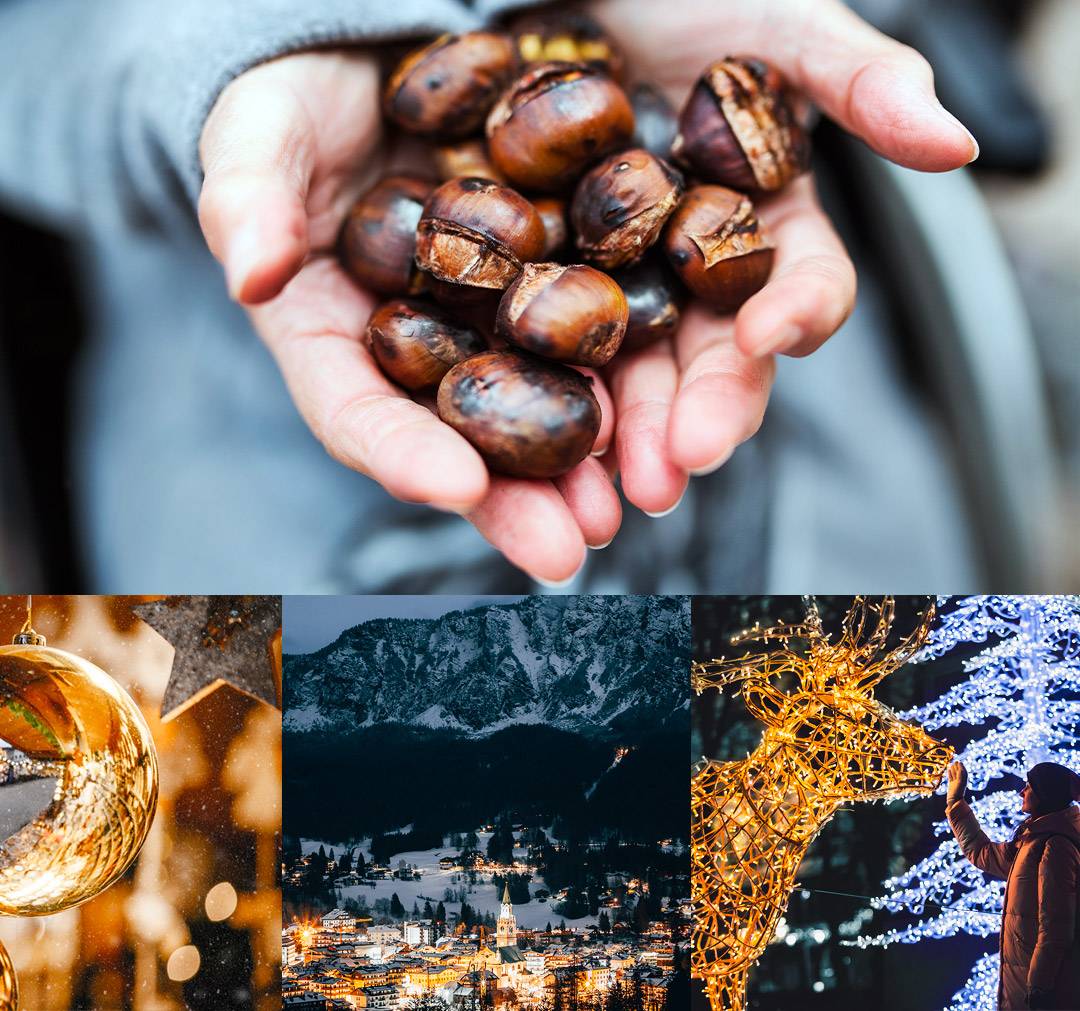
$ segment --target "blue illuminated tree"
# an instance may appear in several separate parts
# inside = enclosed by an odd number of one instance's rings
[[[969,677],[932,702],[902,714],[931,730],[965,725],[987,729],[958,754],[969,772],[969,788],[979,795],[970,805],[987,835],[996,842],[1010,838],[1023,818],[1015,779],[1039,762],[1052,761],[1080,770],[1080,596],[987,596],[941,599],[948,608],[918,660],[940,657],[959,647],[985,642],[989,645],[962,665]],[[901,875],[882,882],[887,894],[873,901],[873,907],[920,918],[916,922],[853,942],[861,947],[908,943],[965,933],[986,938],[999,932],[1005,883],[987,878],[962,856],[945,820],[934,824],[935,833],[945,838],[934,852]],[[995,1005],[999,959],[996,951],[977,960],[964,987],[954,995],[949,1011],[985,1011]]]

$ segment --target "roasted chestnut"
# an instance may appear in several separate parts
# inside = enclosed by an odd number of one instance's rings
[[[399,385],[410,391],[419,391],[436,386],[452,366],[486,349],[486,344],[474,330],[459,323],[438,307],[415,300],[398,299],[383,304],[371,315],[365,335],[365,340],[384,373]]]
[[[492,351],[479,354],[453,367],[442,380],[437,395],[438,416],[465,437],[476,448],[492,470],[512,476],[527,478],[552,478],[569,471],[590,453],[600,428],[601,413],[589,379],[568,367],[517,351]]]
[[[545,247],[542,256],[543,260],[549,260],[557,253],[562,252],[567,244],[569,233],[566,217],[566,201],[558,197],[541,197],[531,200],[544,224],[545,230]]]
[[[634,146],[643,148],[660,158],[668,158],[678,129],[678,121],[675,109],[660,90],[648,83],[639,83],[628,93],[635,118],[633,141]]]
[[[702,180],[746,190],[777,191],[809,168],[810,148],[808,138],[797,122],[784,92],[784,84],[778,72],[760,60],[727,58],[711,65],[696,83],[679,117],[679,131],[672,145],[672,156],[692,169]]]
[[[425,205],[417,230],[416,265],[436,281],[431,290],[442,300],[474,299],[502,291],[516,278],[524,262],[537,259],[542,255],[545,242],[544,225],[533,205],[514,190],[487,179],[467,177],[448,181],[433,191]]]
[[[392,73],[384,92],[383,103],[386,116],[402,128],[413,133],[451,138],[467,136],[479,129],[492,105],[517,69],[516,49],[512,39],[500,33],[477,31],[459,35],[447,34],[407,55]]]
[[[775,248],[760,226],[749,198],[735,191],[717,186],[703,185],[690,188],[668,222],[663,238],[664,251],[678,275],[692,292],[721,311],[732,312],[766,283],[772,267]]]
[[[554,263],[524,264],[521,274],[508,288],[501,299],[496,320],[496,336],[541,356],[579,365],[600,366],[609,361],[619,348],[626,330],[629,306],[621,289],[607,274],[585,265],[566,266]]]
[[[495,168],[488,157],[486,141],[475,138],[437,147],[434,153],[435,168],[441,181],[462,177],[473,177],[490,179],[502,183],[506,181]]]
[[[338,249],[342,264],[358,283],[371,291],[383,294],[402,294],[418,292],[421,280],[415,265],[416,231],[424,203],[433,188],[433,182],[406,175],[392,175],[381,180],[355,203],[345,219],[339,237]]]
[[[673,337],[678,327],[685,291],[662,256],[653,252],[636,264],[612,275],[623,291],[629,310],[627,329],[620,350],[622,352],[637,350],[665,338]]]
[[[636,260],[656,241],[664,224],[677,205],[683,190],[682,178],[667,163],[640,147],[611,155],[584,175],[577,186],[571,205],[571,219],[576,235],[576,245],[587,260],[609,270],[626,265]]]
[[[622,77],[625,61],[623,55],[610,37],[595,20],[580,10],[559,8],[529,13],[515,21],[511,27],[522,63],[530,64],[554,61],[577,62],[596,67],[618,80]]]
[[[628,143],[633,131],[633,115],[629,100],[620,87],[606,75],[580,63],[544,63],[531,68],[507,89],[490,112],[486,126],[490,155],[495,167],[513,183],[529,190],[556,191],[568,187],[589,164]]]

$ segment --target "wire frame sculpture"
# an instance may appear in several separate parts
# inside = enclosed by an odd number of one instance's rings
[[[795,876],[813,838],[843,803],[930,793],[937,787],[953,754],[950,748],[899,717],[873,697],[875,685],[909,661],[925,644],[935,612],[930,603],[915,627],[894,649],[886,648],[895,616],[895,600],[855,597],[835,641],[825,631],[816,605],[810,602],[803,622],[749,630],[733,638],[734,644],[756,641],[766,644],[766,650],[692,664],[694,692],[738,684],[747,710],[766,726],[759,746],[742,761],[702,760],[693,774],[691,792],[692,885],[695,915],[693,974],[703,981],[713,1011],[743,1011],[747,975],[774,934],[796,882]],[[788,691],[771,682],[785,675],[794,684]]]

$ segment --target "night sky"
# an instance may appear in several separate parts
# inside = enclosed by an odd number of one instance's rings
[[[433,595],[406,596],[402,595],[364,596],[287,596],[283,598],[283,651],[287,653],[305,653],[317,650],[336,639],[343,630],[372,619],[389,617],[408,618],[435,618],[452,611],[494,604],[510,603],[520,600],[523,596]]]

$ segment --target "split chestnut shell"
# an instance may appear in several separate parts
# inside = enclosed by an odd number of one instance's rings
[[[555,263],[525,264],[520,275],[502,296],[496,320],[496,336],[536,354],[571,364],[598,367],[608,362],[618,350],[626,330],[629,309],[622,289],[607,274],[586,265],[567,266]]]
[[[778,72],[760,60],[727,58],[711,65],[696,83],[679,117],[679,132],[672,146],[672,157],[689,167],[701,180],[742,190],[777,191],[809,168],[810,145],[787,100],[783,82]]]
[[[765,284],[772,269],[775,248],[758,222],[752,203],[745,195],[723,187],[703,185],[691,188],[669,220],[663,238],[664,250],[675,271],[692,292],[722,312],[733,312]]]

